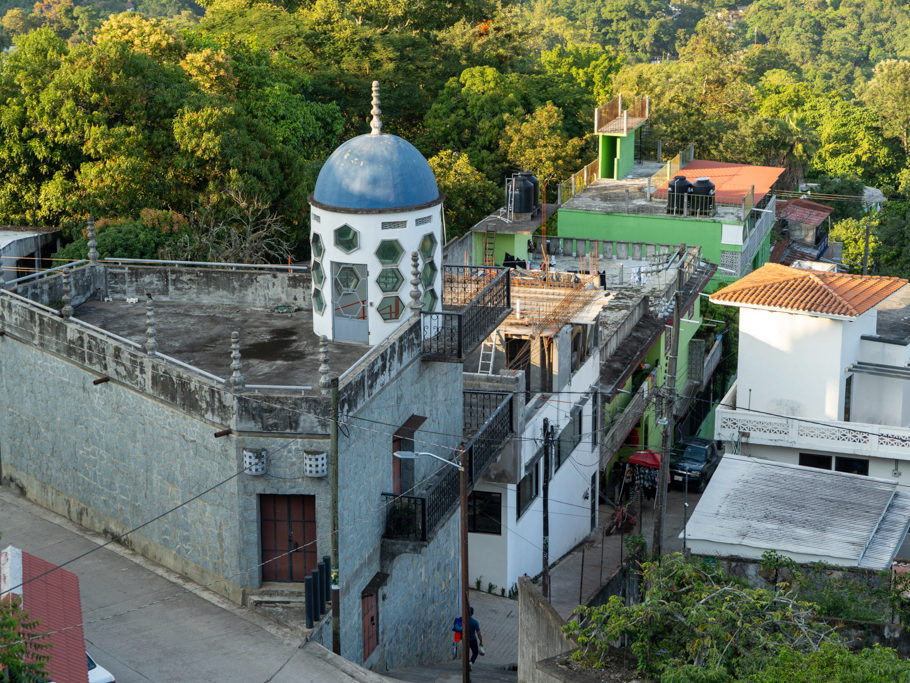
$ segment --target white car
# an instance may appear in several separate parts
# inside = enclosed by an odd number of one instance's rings
[[[88,671],[88,677],[89,683],[116,683],[113,675],[104,668],[96,663],[90,655],[86,652]]]

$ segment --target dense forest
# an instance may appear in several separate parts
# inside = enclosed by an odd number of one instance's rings
[[[511,170],[526,166],[546,180],[562,179],[595,156],[590,131],[594,107],[616,94],[651,96],[653,116],[645,137],[670,153],[694,141],[699,158],[786,166],[788,186],[807,180],[852,196],[870,184],[891,198],[882,214],[866,215],[859,201],[838,202],[833,237],[844,239],[848,257],[868,223],[873,231],[872,261],[877,272],[910,274],[910,255],[902,252],[910,226],[910,8],[900,0],[757,0],[743,8],[721,0],[418,0],[300,0],[296,1],[208,0],[200,6],[189,0],[42,0],[31,6],[21,0],[0,0],[0,223],[58,225],[77,240],[62,255],[74,257],[86,248],[79,234],[88,212],[98,216],[102,254],[257,260],[306,256],[307,198],[322,162],[342,139],[367,131],[370,81],[381,81],[384,129],[412,141],[429,159],[447,199],[448,237],[458,234],[502,202],[502,177]]]

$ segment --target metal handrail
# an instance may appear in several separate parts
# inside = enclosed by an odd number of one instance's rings
[[[107,263],[114,263],[158,265],[197,266],[210,267],[214,266],[236,268],[253,270],[262,269],[267,269],[309,272],[310,267],[305,265],[301,266],[285,264],[247,264],[224,262],[205,262],[189,261],[142,259],[121,258],[105,258],[100,261]]]
[[[69,268],[73,268],[88,263],[88,260],[83,259],[44,270],[34,273],[12,280],[5,282],[2,286],[7,287],[11,285],[23,283],[23,282],[43,276],[49,273]]]

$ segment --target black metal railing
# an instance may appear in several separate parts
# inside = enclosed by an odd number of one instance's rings
[[[468,484],[474,484],[482,475],[508,440],[512,432],[512,398],[510,394],[500,394],[501,398],[500,403],[483,425],[465,446],[465,455],[468,471]]]
[[[386,506],[386,527],[385,536],[401,540],[425,541],[427,537],[427,501],[424,496],[402,495],[391,493],[383,493],[382,497]]]
[[[459,499],[460,473],[455,467],[445,466],[433,482],[426,494],[426,502],[427,538],[434,532],[446,517],[457,504]]]
[[[458,503],[460,491],[460,472],[456,467],[444,466],[423,493],[411,495],[382,494],[387,509],[385,537],[398,540],[427,541]],[[469,486],[475,483],[484,473],[512,434],[512,395],[507,393],[465,392],[485,396],[464,400],[473,402],[472,412],[476,415],[485,408],[493,408],[488,417],[465,446],[464,460]]]
[[[466,266],[444,266],[442,307],[462,307],[457,310],[444,310],[437,312],[422,312],[421,317],[421,327],[424,357],[434,360],[460,361],[496,329],[511,311],[510,286],[510,269]]]
[[[512,395],[505,392],[498,392],[471,390],[463,391],[463,411],[464,433],[469,438],[486,423],[500,405],[505,397]]]

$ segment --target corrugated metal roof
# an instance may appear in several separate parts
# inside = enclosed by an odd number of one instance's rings
[[[907,284],[907,280],[893,277],[869,276],[827,272],[794,268],[772,263],[768,263],[737,281],[715,292],[710,298],[713,303],[774,309],[812,314],[845,316],[854,317],[867,311]]]
[[[879,524],[858,564],[859,567],[874,569],[886,568],[890,566],[907,533],[910,520],[910,496],[897,490],[888,507],[883,514]]]
[[[833,208],[804,199],[799,198],[786,201],[778,201],[776,207],[776,213],[779,218],[784,218],[791,221],[797,222],[810,227],[817,227],[822,224],[829,215],[833,212]]]
[[[896,483],[863,476],[810,468],[728,454],[723,458],[687,525],[686,532],[689,540],[763,550],[776,550],[785,554],[832,560],[843,566],[860,566],[877,569],[886,568],[903,540],[910,520],[910,496],[898,492]]]

